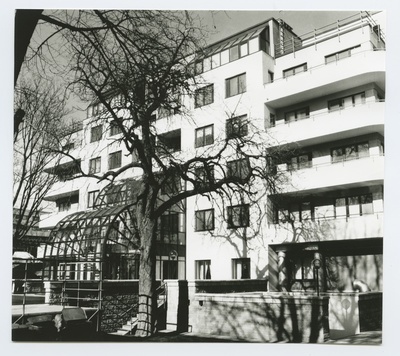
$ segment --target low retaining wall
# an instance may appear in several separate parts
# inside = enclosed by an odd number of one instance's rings
[[[204,333],[212,335],[221,335],[250,341],[273,342],[302,342],[311,343],[324,342],[329,336],[328,313],[328,297],[300,296],[279,293],[225,294],[221,295],[202,293],[191,295],[189,310],[189,331]]]

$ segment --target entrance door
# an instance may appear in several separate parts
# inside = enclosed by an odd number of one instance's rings
[[[163,279],[178,279],[178,261],[174,260],[165,260],[167,261],[163,261]]]

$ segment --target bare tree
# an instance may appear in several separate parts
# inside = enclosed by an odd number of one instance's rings
[[[96,120],[109,124],[111,120],[122,132],[120,142],[135,159],[117,170],[111,170],[96,178],[112,181],[131,169],[138,169],[142,172],[141,184],[136,203],[136,221],[140,242],[139,301],[137,336],[149,336],[155,331],[156,296],[155,291],[155,246],[159,220],[162,215],[186,198],[198,195],[204,195],[222,201],[226,198],[251,203],[260,199],[265,191],[276,192],[279,186],[281,177],[270,167],[277,152],[269,151],[268,142],[272,141],[266,133],[252,127],[249,119],[242,121],[232,121],[223,137],[216,137],[213,144],[203,149],[182,153],[176,145],[169,140],[162,125],[161,113],[169,113],[191,121],[189,102],[201,100],[207,93],[198,90],[207,83],[195,74],[192,64],[196,56],[203,54],[204,34],[194,23],[188,12],[144,11],[126,11],[92,10],[94,11],[58,12],[41,15],[41,19],[54,26],[57,33],[62,31],[71,60],[67,63],[74,77],[69,86],[83,100],[97,103],[102,109],[96,114]],[[81,175],[94,176],[82,170]],[[228,119],[236,115],[230,112]]]
[[[60,146],[60,135],[63,131],[62,117],[66,114],[65,107],[65,101],[62,92],[44,80],[40,79],[21,80],[15,91],[15,99],[14,106],[25,112],[25,119],[14,136],[14,175],[13,192],[14,226],[13,237],[14,247],[20,243],[28,233],[38,223],[38,215],[44,207],[43,199],[55,182],[57,177],[44,172],[47,165],[52,161],[57,160],[54,154],[54,149]]]

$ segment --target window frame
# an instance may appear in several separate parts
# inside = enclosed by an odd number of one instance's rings
[[[238,116],[227,119],[225,124],[226,136],[227,139],[238,138],[244,137],[248,135],[248,125],[247,114],[246,114]]]
[[[225,79],[225,97],[228,98],[247,92],[246,72],[239,74],[229,78]],[[237,81],[236,85],[237,89],[237,92],[232,93],[231,90],[231,82],[233,81]],[[243,83],[244,81],[244,85],[243,87]]]
[[[351,57],[353,53],[352,54],[352,50],[362,47],[360,46],[362,45],[358,45],[333,53],[330,54],[325,56],[325,64],[327,64],[339,61],[340,60]],[[346,53],[348,54],[344,57],[339,56],[344,53]],[[328,60],[329,58],[333,58],[332,60]]]
[[[195,103],[194,107],[197,108],[212,104],[214,101],[214,84],[208,84],[210,85],[203,86],[203,87],[196,90],[194,95],[195,97]],[[206,100],[209,96],[211,100]]]
[[[202,260],[195,260],[195,278],[198,280],[206,280],[206,279],[210,280],[211,278],[211,260],[209,259],[206,259]],[[201,273],[201,268],[202,270],[203,273]]]
[[[88,192],[87,205],[88,208],[95,208],[95,202],[100,191],[98,190],[93,190],[95,191],[90,191]]]
[[[115,136],[121,134],[122,132],[121,128],[120,128],[115,120],[112,120],[110,123],[110,137],[113,136]]]
[[[238,204],[240,205],[228,206],[227,209],[227,227],[230,229],[242,228],[250,226],[250,208],[249,204]],[[239,224],[235,224],[233,220],[233,213],[236,209],[240,209],[239,210],[236,214],[238,214],[240,220]]]
[[[108,157],[108,168],[111,170],[119,168],[122,166],[122,151],[120,150],[121,151],[116,151],[109,154]],[[119,161],[119,163],[115,163],[114,160]],[[118,157],[118,159],[116,158],[114,157]]]
[[[98,125],[91,127],[91,132],[90,143],[97,142],[101,140],[102,139],[103,131],[103,125],[101,124],[99,125]]]
[[[95,174],[101,172],[101,157],[97,157],[89,160],[89,174]]]
[[[237,178],[242,180],[246,179],[249,175],[251,170],[250,162],[248,158],[239,158],[241,159],[232,160],[227,162],[227,177],[230,178]],[[235,172],[233,172],[233,168],[235,168]],[[239,176],[238,174],[234,173],[239,173]],[[246,175],[243,174],[246,173]]]
[[[249,258],[233,258],[232,261],[232,279],[238,280],[238,279],[251,279],[251,259]],[[237,274],[237,269],[239,265],[240,263],[241,269],[241,274],[240,278]],[[243,270],[247,270],[248,275],[244,275]]]
[[[288,78],[292,76],[294,76],[301,73],[307,72],[308,68],[307,67],[307,62],[306,62],[299,65],[289,68],[283,70],[282,73],[283,78]],[[296,69],[301,69],[299,68],[303,68],[303,70],[299,72],[296,71]]]
[[[367,141],[363,141],[365,142],[359,142],[331,148],[331,153],[330,151],[331,158],[331,162],[332,164],[350,161],[353,160],[362,158],[366,158],[370,157],[369,146],[369,142]],[[347,149],[352,148],[350,147],[354,147],[355,158],[348,158]],[[364,151],[368,153],[364,156],[364,155],[360,156],[360,146],[364,146],[365,145],[368,147],[366,151]],[[340,150],[342,151],[341,155],[334,155],[334,151],[338,151]]]
[[[215,229],[215,215],[214,208],[209,209],[196,210],[195,213],[195,232],[198,232],[211,231]],[[207,213],[210,213],[211,215],[207,217]]]
[[[356,106],[356,100],[355,100],[358,95],[361,95],[361,104],[365,104],[366,100],[365,91],[364,92],[360,92],[345,96],[334,99],[328,101],[328,111],[331,112],[344,109],[346,107],[344,104],[344,100],[350,98],[351,98],[352,102],[352,107]],[[338,106],[338,108],[335,107]]]
[[[284,113],[284,118],[285,124],[287,124],[291,122],[294,122],[309,118],[310,116],[310,111],[309,106],[305,106],[307,107],[303,107],[288,111]],[[294,114],[294,121],[287,117],[291,114]],[[305,116],[303,118],[303,112],[305,112]]]
[[[195,148],[204,147],[210,145],[214,143],[214,124],[209,124],[211,125],[208,125],[198,128],[195,129]],[[207,142],[206,130],[208,129],[211,128],[211,142]],[[198,133],[202,133],[202,137],[198,137]],[[202,138],[202,142],[199,143],[199,139]]]

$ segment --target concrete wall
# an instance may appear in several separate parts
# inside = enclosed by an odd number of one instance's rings
[[[298,342],[313,343],[322,342],[329,336],[328,321],[328,297],[297,296],[286,294],[267,294],[262,292],[247,294],[194,294],[190,295],[189,319],[189,330],[202,333],[227,336],[250,341],[269,342]]]

